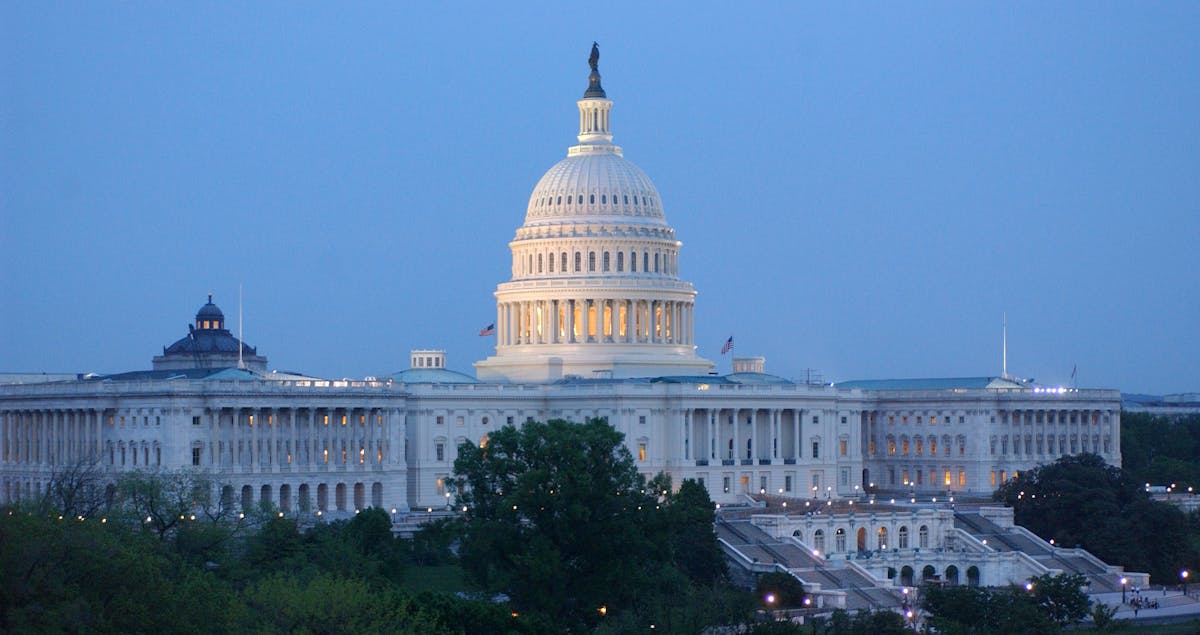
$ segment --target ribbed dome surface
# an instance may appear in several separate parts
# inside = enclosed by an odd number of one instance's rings
[[[666,226],[666,222],[657,190],[643,171],[614,151],[569,156],[551,167],[536,185],[531,196],[524,226],[597,221],[631,223]]]

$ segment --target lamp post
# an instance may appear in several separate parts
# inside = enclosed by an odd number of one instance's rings
[[[1125,577],[1121,577],[1120,581],[1122,588],[1122,604],[1126,604],[1126,592],[1128,579]]]
[[[1189,575],[1189,571],[1185,569],[1180,571],[1180,577],[1182,581],[1183,593],[1185,595],[1187,595],[1187,583]]]

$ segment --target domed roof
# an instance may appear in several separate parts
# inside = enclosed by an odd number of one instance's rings
[[[558,162],[543,175],[532,192],[524,225],[529,226],[561,223],[592,222],[615,222],[667,226],[658,192],[649,178],[639,167],[623,157],[615,147],[608,146],[606,151],[573,154]]]
[[[212,301],[212,294],[209,294],[207,303],[200,308],[196,315],[196,320],[218,320],[224,323],[224,317],[223,313]]]

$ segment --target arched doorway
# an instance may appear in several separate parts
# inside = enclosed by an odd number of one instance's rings
[[[229,485],[225,485],[221,487],[220,502],[220,507],[223,512],[228,512],[232,510],[233,504],[233,488]]]
[[[317,493],[317,508],[319,512],[325,512],[328,508],[328,486],[324,483],[318,484]]]
[[[967,569],[967,583],[969,586],[976,587],[980,585],[980,571],[976,566],[972,566]]]
[[[880,526],[877,531],[877,549],[883,550],[887,550],[888,532],[886,527]]]
[[[356,483],[354,486],[354,507],[356,511],[361,510],[365,507],[365,487],[363,483]]]
[[[308,484],[300,484],[298,492],[299,496],[298,507],[301,512],[306,513],[310,511],[310,492]]]
[[[867,551],[867,540],[866,535],[867,533],[865,527],[861,527],[857,530],[856,543],[857,551],[861,553]]]
[[[937,573],[935,568],[931,565],[926,565],[922,570],[922,582],[929,582],[933,580],[937,579]]]
[[[952,585],[957,585],[959,582],[959,570],[955,565],[951,565],[946,568],[945,577],[947,584]]]
[[[913,586],[913,580],[914,572],[911,566],[906,565],[901,568],[900,575],[900,584],[903,586]]]
[[[261,485],[260,494],[260,506],[264,509],[269,508],[272,500],[272,487],[268,484]]]
[[[347,498],[346,495],[346,485],[343,483],[337,483],[335,490],[335,507],[337,511],[346,511]]]
[[[284,512],[292,512],[291,490],[291,486],[287,484],[282,484],[279,489],[279,494],[280,510]]]
[[[871,482],[869,476],[869,469],[865,468],[862,471],[862,475],[861,486],[864,492],[869,487]]]
[[[244,485],[241,492],[241,505],[243,512],[247,512],[251,510],[253,493],[252,487],[249,485]]]
[[[375,482],[372,486],[372,492],[371,496],[372,500],[372,506],[379,508],[383,508],[383,487],[381,482]]]

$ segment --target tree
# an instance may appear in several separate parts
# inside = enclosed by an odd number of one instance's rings
[[[1054,575],[1047,573],[1030,580],[1033,586],[1030,592],[1038,605],[1050,620],[1064,627],[1078,622],[1088,615],[1091,603],[1083,589],[1087,582],[1083,575]]]
[[[1186,514],[1173,505],[1152,500],[1142,487],[1119,468],[1106,464],[1101,457],[1089,453],[1066,457],[1022,473],[996,490],[992,497],[1014,508],[1015,520],[1043,538],[1064,546],[1080,545],[1105,561],[1122,564],[1129,570],[1148,572],[1153,580],[1169,583],[1176,580],[1181,567],[1200,567],[1200,552],[1195,541],[1196,533]]]
[[[643,480],[622,441],[624,436],[601,419],[578,424],[560,420],[504,427],[492,434],[485,448],[464,442],[454,466],[460,503],[467,508],[460,556],[466,570],[481,587],[506,593],[517,611],[538,613],[563,630],[595,625],[602,616],[631,609],[668,562],[669,551],[656,499],[645,493]]]
[[[759,577],[755,586],[756,599],[760,606],[767,608],[798,608],[803,606],[803,601],[806,594],[800,581],[793,575],[781,572],[768,572]],[[771,601],[765,600],[768,596],[772,597]]]

